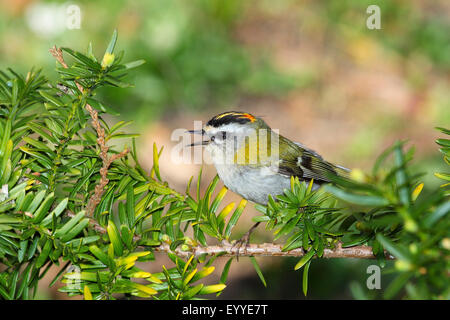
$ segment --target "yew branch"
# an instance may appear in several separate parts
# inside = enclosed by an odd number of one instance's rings
[[[85,107],[91,116],[93,128],[96,130],[97,136],[97,142],[100,148],[100,157],[102,160],[102,167],[100,170],[100,175],[101,177],[99,183],[95,187],[94,193],[87,203],[86,210],[88,215],[92,216],[95,209],[100,202],[105,188],[109,181],[107,177],[108,170],[112,162],[126,155],[129,151],[129,149],[124,149],[121,153],[115,154],[110,157],[108,155],[109,146],[107,146],[105,138],[105,132],[100,123],[98,116],[98,112],[90,105],[86,103]],[[62,50],[54,46],[49,51],[53,56],[64,68],[68,68],[68,66],[64,60]],[[75,82],[80,92],[83,93],[85,89],[77,82]]]
[[[238,252],[240,256],[263,256],[286,257],[302,257],[306,252],[301,248],[288,251],[282,251],[283,245],[271,243],[255,244],[250,244],[245,248],[238,248],[232,244],[227,242],[225,242],[220,245],[211,245],[206,247],[202,246],[191,247],[190,250],[184,251],[179,248],[174,250],[177,255],[183,257],[188,257],[193,254],[198,257],[203,254],[210,255],[215,255],[221,253],[225,256],[237,256]],[[346,258],[369,259],[373,259],[377,258],[373,254],[371,246],[356,246],[345,248],[343,248],[339,245],[333,249],[325,249],[322,258]],[[171,252],[169,244],[163,244],[155,248],[155,251],[160,252]],[[394,259],[394,257],[386,253],[386,259]]]
[[[221,245],[197,246],[190,247],[189,250],[183,250],[179,247],[172,251],[169,244],[164,243],[152,249],[156,252],[175,252],[178,256],[187,258],[192,255],[199,256],[205,254],[210,256],[220,254],[224,256],[251,256],[263,256],[286,257],[302,257],[306,252],[301,248],[288,251],[282,251],[283,245],[271,243],[255,244],[250,244],[245,248],[239,248],[226,241],[222,241]],[[339,242],[335,249],[326,248],[321,258],[346,258],[369,259],[376,259],[372,251],[372,247],[363,245],[343,248]],[[90,225],[98,232],[103,234],[107,232],[106,229],[101,226],[94,220],[90,218]],[[385,258],[391,260],[395,258],[386,251]],[[133,239],[136,242],[140,240],[141,236],[135,235]],[[70,217],[74,217],[75,213],[69,212],[66,214]]]

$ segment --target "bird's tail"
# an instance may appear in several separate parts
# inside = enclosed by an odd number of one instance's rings
[[[348,178],[350,174],[351,170],[345,167],[338,165],[333,164],[334,167],[337,175],[340,176]]]

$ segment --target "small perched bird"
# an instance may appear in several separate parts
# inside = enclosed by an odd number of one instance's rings
[[[349,170],[343,167],[329,163],[314,151],[297,142],[292,141],[275,132],[262,119],[245,112],[229,111],[215,116],[207,122],[201,130],[192,130],[188,132],[202,135],[203,139],[190,145],[204,145],[209,152],[219,177],[226,187],[246,199],[259,204],[267,204],[269,195],[276,196],[284,193],[284,189],[290,189],[290,180],[292,176],[297,177],[302,181],[313,179],[314,187],[318,188],[321,184],[330,182],[329,175],[345,175]],[[248,244],[248,237],[257,224],[249,230],[246,241]]]

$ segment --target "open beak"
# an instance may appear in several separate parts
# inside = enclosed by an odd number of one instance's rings
[[[202,141],[198,141],[188,145],[185,146],[187,147],[191,147],[199,145],[205,145],[209,144],[209,142],[208,140],[204,140]],[[193,134],[198,134],[203,136],[205,133],[206,132],[202,129],[200,130],[189,130],[186,132]]]
[[[209,143],[209,141],[205,140],[204,141],[200,141],[192,143],[187,145],[186,147],[191,147],[199,145],[208,145]]]
[[[206,132],[202,129],[200,130],[188,130],[187,132],[191,134],[197,134],[204,135],[205,133]]]

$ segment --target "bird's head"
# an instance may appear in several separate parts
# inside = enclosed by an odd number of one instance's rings
[[[245,112],[229,111],[217,115],[210,119],[201,130],[191,130],[190,133],[201,134],[204,140],[192,144],[191,146],[198,145],[205,145],[215,162],[224,161],[224,157],[236,162],[236,152],[240,150],[247,153],[244,157],[248,158],[248,154],[252,152],[252,148],[258,154],[258,137],[260,137],[262,132],[267,135],[270,135],[271,129],[262,119]],[[250,146],[256,146],[253,148]]]

